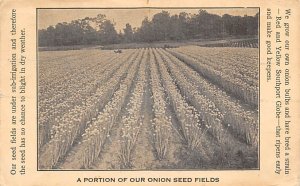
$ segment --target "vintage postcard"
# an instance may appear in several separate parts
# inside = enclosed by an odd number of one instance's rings
[[[1,150],[0,185],[39,185],[220,185],[300,185],[300,125],[300,93],[299,34],[300,2],[293,0],[282,3],[277,1],[241,2],[215,1],[211,2],[175,1],[130,1],[126,2],[108,1],[49,1],[21,0],[11,1],[1,0],[0,7],[1,72],[0,77],[0,126]]]

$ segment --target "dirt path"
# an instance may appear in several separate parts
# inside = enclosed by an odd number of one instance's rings
[[[135,78],[134,79],[129,94],[127,94],[126,98],[120,113],[116,122],[111,131],[110,135],[107,139],[102,150],[102,151],[92,167],[90,168],[95,169],[104,170],[117,169],[121,169],[120,156],[119,158],[120,153],[122,136],[122,128],[123,126],[122,121],[122,117],[126,115],[127,113],[127,106],[130,101],[130,97],[131,97],[134,90],[139,71],[141,70],[141,62],[139,66],[139,68],[136,72]]]
[[[146,85],[142,107],[143,123],[137,142],[136,147],[134,150],[133,159],[133,169],[146,169],[151,170],[156,162],[154,155],[154,151],[153,147],[151,143],[152,136],[151,127],[151,120],[153,117],[152,106],[150,94],[149,79],[149,73],[146,73]],[[148,65],[146,65],[146,72],[148,72]]]
[[[142,62],[141,67],[140,72],[144,71],[145,73],[144,90],[141,107],[140,110],[140,116],[139,116],[142,120],[142,125],[140,128],[137,139],[136,143],[132,151],[131,169],[139,170],[152,169],[153,165],[155,162],[155,158],[153,152],[153,148],[151,142],[151,135],[152,135],[150,127],[153,113],[152,112],[152,106],[149,87],[149,74],[148,70],[149,70],[148,66],[149,58],[149,50],[144,57],[145,62]]]

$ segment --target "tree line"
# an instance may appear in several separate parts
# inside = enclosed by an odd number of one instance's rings
[[[99,14],[95,17],[87,17],[83,19],[74,20],[69,23],[65,22],[56,24],[55,26],[50,26],[46,29],[38,30],[38,42],[39,46],[58,46],[81,45],[89,45],[98,44],[103,45],[119,43],[144,42],[169,41],[176,41],[192,39],[224,38],[233,36],[253,36],[258,34],[258,23],[259,15],[251,16],[234,16],[227,14],[221,16],[209,13],[205,10],[199,10],[197,14],[190,14],[183,12],[173,15],[166,11],[155,14],[151,20],[148,17],[144,18],[140,27],[132,27],[128,22],[122,32],[121,31],[117,32],[113,21],[107,19],[105,15]]]

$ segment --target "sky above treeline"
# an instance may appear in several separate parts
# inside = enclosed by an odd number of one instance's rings
[[[151,20],[154,15],[162,11],[169,11],[170,15],[179,14],[180,12],[184,12],[193,14],[197,14],[200,8],[194,9],[164,9],[145,8],[141,9],[38,9],[38,29],[45,29],[50,26],[54,26],[58,23],[67,22],[69,23],[73,20],[82,19],[86,17],[95,17],[99,14],[103,14],[106,15],[106,18],[114,22],[117,32],[122,31],[126,24],[127,23],[131,24],[132,27],[140,27],[143,19],[147,17]],[[224,9],[208,8],[210,9],[201,8],[209,13],[220,15],[228,14],[236,16],[245,16],[243,15],[254,16],[259,11],[258,8],[228,8]]]

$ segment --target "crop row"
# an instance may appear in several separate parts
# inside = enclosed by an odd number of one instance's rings
[[[52,80],[50,77],[50,82],[46,82],[42,81],[43,74],[39,74],[40,79],[39,84],[43,86],[38,90],[42,96],[39,97],[39,101],[43,101],[44,99],[48,99],[54,95],[58,97],[63,95],[59,93],[63,91],[66,93],[72,93],[73,91],[72,86],[79,86],[82,84],[88,83],[88,81],[92,81],[97,76],[93,76],[90,78],[85,78],[92,74],[96,74],[102,71],[103,67],[109,68],[110,61],[114,62],[121,59],[117,56],[111,57],[108,55],[103,55],[99,60],[99,56],[89,56],[83,59],[87,62],[83,63],[79,63],[77,60],[73,62],[73,65],[69,65],[68,68],[64,68],[63,65],[64,62],[60,62],[63,64],[61,66],[57,66],[54,70]],[[64,76],[58,78],[54,73],[57,71]],[[45,69],[40,71],[50,71],[50,69]],[[64,69],[64,72],[60,72],[60,69]],[[55,99],[57,98],[52,98]]]
[[[240,79],[232,78],[232,76],[228,75],[228,74],[221,71],[219,71],[204,63],[198,61],[202,59],[197,60],[185,54],[174,51],[169,50],[170,53],[194,68],[198,72],[204,77],[208,79],[222,88],[226,91],[232,94],[237,98],[243,100],[247,103],[256,107],[257,109],[258,101],[258,92],[257,87],[250,86]]]
[[[76,87],[82,86],[98,76],[95,75],[90,78],[86,78],[91,74],[99,74],[97,72],[102,69],[98,67],[102,64],[105,66],[108,62],[106,62],[109,56],[104,56],[104,61],[94,56],[89,56],[84,59],[87,61],[84,65],[76,60],[67,68],[64,68],[64,62],[60,62],[63,64],[61,66],[57,66],[57,68],[53,69],[53,77],[48,79],[52,81],[42,81],[42,76],[43,78],[44,73],[39,73],[39,97],[39,108],[42,112],[44,108],[47,109],[49,105],[54,105],[62,102],[65,97],[69,97],[69,94],[76,94]],[[43,69],[39,69],[43,72],[46,71],[50,71],[50,69]],[[64,69],[64,72],[60,72],[60,69]],[[56,72],[59,72],[59,75],[55,75]],[[62,73],[63,77],[59,77]],[[47,65],[50,66],[52,65]]]
[[[51,51],[43,52],[43,51],[38,53],[38,57],[43,61],[48,61],[56,63],[55,62],[59,59],[74,56],[79,56],[87,53],[86,52],[85,50],[69,50],[67,51]],[[90,50],[92,52],[96,50]]]
[[[42,148],[39,159],[39,164],[41,168],[50,168],[56,165],[59,159],[65,155],[72,145],[75,139],[84,132],[84,130],[92,119],[96,117],[101,109],[108,103],[113,94],[118,87],[120,81],[126,76],[128,68],[133,64],[136,57],[141,58],[141,53],[139,52],[138,56],[133,56],[127,61],[126,61],[124,66],[116,71],[113,77],[108,80],[109,81],[104,82],[102,86],[98,88],[96,92],[85,100],[85,103],[79,106],[77,105],[63,116],[60,120],[60,125],[54,125],[50,131],[51,136],[49,142]]]
[[[188,104],[184,98],[180,93],[174,81],[171,77],[159,54],[158,54],[156,50],[153,50],[157,62],[159,66],[161,76],[162,76],[163,83],[167,91],[167,96],[168,96],[173,107],[176,115],[180,123],[180,128],[177,130],[187,145],[189,149],[193,150],[197,148],[201,145],[201,141],[204,133],[209,126],[205,126],[205,124],[201,122],[200,114],[192,105]]]
[[[211,118],[212,121],[220,119],[223,124],[221,130],[225,130],[223,128],[232,130],[237,136],[248,144],[257,145],[257,140],[258,130],[257,126],[258,120],[257,113],[251,110],[243,108],[236,100],[232,98],[225,92],[202,77],[195,71],[180,61],[175,57],[169,53],[162,50],[161,49],[161,53],[165,60],[174,78],[190,102],[194,104],[198,111],[204,115],[211,113],[210,109],[217,110],[220,112],[220,117],[212,115]],[[216,127],[214,122],[211,127]],[[200,94],[203,96],[194,96]],[[218,122],[217,125],[221,125]]]
[[[59,57],[55,57],[54,59],[50,59],[44,58],[39,56],[39,61],[38,65],[39,71],[39,82],[47,84],[52,84],[60,81],[60,78],[77,75],[73,73],[75,72],[79,72],[85,70],[85,68],[90,66],[94,66],[97,59],[98,60],[99,60],[99,56],[102,56],[109,57],[109,55],[110,54],[97,51],[92,51],[89,53],[82,53],[71,55]],[[83,64],[82,61],[86,61]],[[50,54],[52,54],[53,55],[51,51]]]
[[[141,128],[143,124],[144,117],[142,114],[142,104],[144,103],[143,96],[145,92],[146,78],[146,71],[145,73],[147,57],[144,57],[141,62],[140,68],[136,82],[128,104],[126,106],[126,115],[123,115],[121,119],[122,131],[121,142],[120,140],[121,146],[119,155],[121,168],[128,168],[132,167],[133,150],[136,144],[139,134]]]
[[[165,97],[165,91],[160,81],[160,79],[157,68],[155,64],[155,61],[153,53],[151,51],[149,60],[150,66],[150,72],[151,82],[150,82],[153,98],[153,108],[152,110],[154,114],[154,117],[152,122],[153,132],[154,130],[153,139],[154,145],[157,156],[157,157],[160,161],[166,157],[167,150],[169,147],[169,143],[171,132],[172,126],[171,117],[167,112],[167,105]]]
[[[251,87],[257,88],[258,84],[257,73],[250,67],[248,67],[243,63],[238,62],[232,59],[228,59],[226,60],[221,57],[221,55],[215,56],[212,51],[208,52],[204,52],[207,50],[205,48],[197,47],[183,47],[175,50],[177,51],[187,55],[192,58],[199,61],[199,62],[207,65],[216,70],[224,73],[228,75],[232,78],[235,79],[239,79],[244,82]],[[245,63],[253,63],[252,61],[248,61]],[[232,56],[235,54],[231,54]]]
[[[40,103],[39,112],[48,114],[53,115],[49,112],[57,110],[62,111],[65,109],[58,107],[66,102],[70,105],[73,104],[68,102],[78,100],[73,98],[75,96],[82,98],[83,93],[87,94],[91,94],[101,83],[111,76],[112,73],[118,68],[119,68],[124,60],[116,59],[112,59],[112,61],[104,63],[101,65],[99,64],[91,69],[88,69],[73,78],[67,77],[66,82],[64,78],[60,83],[55,86],[47,87],[47,85],[42,85],[49,90],[44,92],[40,91],[41,96],[39,99],[39,105]],[[128,55],[126,56],[122,56],[126,59],[130,56]],[[60,87],[58,89],[54,87]],[[86,86],[88,88],[82,88]]]
[[[131,56],[135,54],[128,54],[123,60],[117,61],[110,66],[108,63],[108,67],[101,70],[97,68],[94,73],[90,73],[85,76],[85,78],[82,77],[81,83],[72,83],[75,85],[77,84],[78,86],[67,86],[66,88],[62,88],[63,90],[68,89],[74,92],[68,96],[65,96],[69,94],[64,92],[65,91],[55,93],[58,96],[53,96],[45,100],[40,102],[41,107],[39,107],[39,130],[41,135],[39,135],[39,147],[43,146],[48,140],[50,136],[50,131],[53,125],[57,125],[61,122],[63,115],[71,110],[76,106],[80,106],[84,104],[89,97],[94,94],[99,87],[110,78],[111,78],[114,73],[120,68],[126,64],[122,63],[127,60]]]
[[[204,56],[213,58],[214,59],[221,59],[225,61],[228,61],[228,63],[232,62],[239,66],[241,65],[245,67],[245,68],[250,67],[254,67],[251,69],[255,71],[253,72],[257,72],[258,66],[258,57],[259,51],[258,49],[250,48],[225,48],[221,47],[217,48],[202,47],[188,46],[180,47],[180,49],[184,50],[188,50],[196,54],[198,53]],[[218,63],[218,61],[215,62]]]
[[[242,65],[241,67],[249,68],[250,66],[253,71],[253,74],[255,71],[257,75],[259,64],[258,66],[259,57],[258,52],[259,54],[259,50],[255,49],[250,49],[230,48],[206,48],[208,51],[208,49],[212,49],[210,55],[216,58],[218,57],[228,61],[232,60],[238,65]]]
[[[89,168],[91,165],[99,155],[106,140],[106,139],[110,137],[110,133],[111,129],[116,122],[117,117],[118,117],[125,102],[126,95],[127,96],[132,85],[135,77],[138,71],[138,67],[140,62],[137,59],[129,70],[125,79],[121,81],[119,89],[115,92],[111,100],[106,104],[104,108],[99,114],[96,118],[94,118],[85,130],[85,131],[82,135],[82,139],[78,144],[79,146],[74,155],[73,154],[73,159],[77,160],[76,163],[76,167],[73,166],[73,168]],[[140,57],[136,58],[140,60]]]
[[[74,73],[77,74],[75,77],[70,77],[62,78],[60,82],[55,85],[49,86],[44,84],[45,89],[39,91],[40,96],[39,97],[39,103],[40,105],[39,110],[41,113],[46,112],[46,114],[50,114],[49,111],[62,110],[54,107],[59,107],[59,104],[63,104],[65,102],[69,100],[75,100],[72,97],[81,93],[80,89],[87,90],[82,88],[84,87],[92,88],[96,88],[99,86],[96,86],[99,78],[101,78],[102,73],[108,70],[112,73],[115,68],[122,64],[118,61],[113,61],[114,68],[110,66],[110,63],[103,63],[103,68],[99,68],[101,67],[100,63],[95,66],[83,68],[86,69],[80,73]],[[118,66],[115,65],[118,64]]]
[[[171,74],[174,80],[181,89],[180,89],[186,99],[190,99],[190,103],[191,101],[195,106],[201,119],[201,123],[203,123],[208,130],[207,131],[211,133],[215,136],[218,141],[222,141],[223,139],[222,133],[223,128],[222,125],[223,115],[215,105],[213,101],[210,100],[205,96],[201,94],[200,93],[196,87],[198,86],[188,81],[186,77],[176,69],[174,68],[170,68],[170,76]],[[163,54],[161,50],[157,50],[164,62],[168,64],[172,63],[170,59],[165,55],[167,54]]]
[[[239,73],[253,79],[258,80],[258,73],[257,75],[258,67],[258,50],[256,49],[252,49],[230,48],[212,48],[200,47],[190,46],[187,46],[176,49],[176,50],[180,52],[188,53],[192,56],[205,59],[201,62],[210,62],[210,64],[215,65],[222,66],[222,68],[225,68],[234,69],[235,73]]]
[[[203,46],[207,47],[234,47],[251,48],[258,48],[258,40],[256,39],[252,39],[254,40],[237,41],[235,41],[223,43],[209,44]]]

